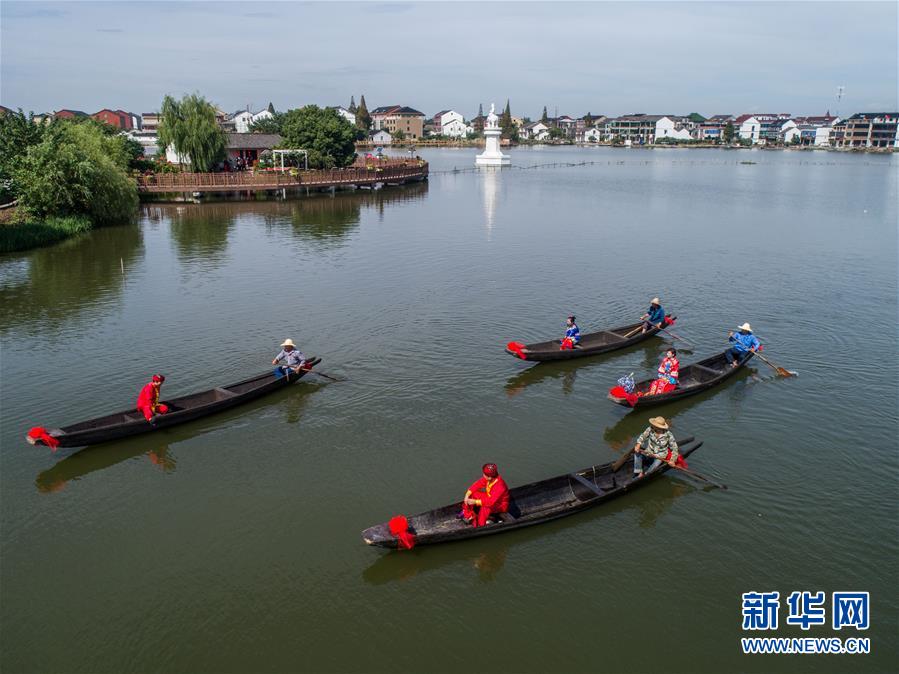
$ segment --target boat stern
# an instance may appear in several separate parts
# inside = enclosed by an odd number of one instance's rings
[[[529,351],[524,344],[516,341],[512,341],[506,344],[505,351],[509,354],[524,360],[528,360]]]

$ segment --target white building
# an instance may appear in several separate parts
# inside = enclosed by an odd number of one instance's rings
[[[541,122],[537,122],[526,125],[520,129],[520,138],[525,139],[540,141],[547,140],[549,137],[549,127]]]
[[[351,112],[347,109],[341,106],[336,106],[338,107],[333,108],[339,115],[348,121],[351,125],[355,126],[356,122],[356,118],[355,114]]]
[[[388,145],[392,144],[393,139],[391,135],[388,131],[383,129],[376,131],[371,134],[371,143],[378,145]]]
[[[591,127],[584,132],[583,137],[583,142],[592,142],[596,143],[601,141],[603,137],[602,133],[600,129],[595,127]]]
[[[690,130],[686,124],[679,120],[667,116],[663,116],[656,122],[653,142],[657,142],[664,138],[669,138],[675,140],[691,140]]]
[[[442,124],[442,135],[450,137],[455,137],[464,138],[470,133],[474,133],[474,128],[460,119],[454,119],[450,121]]]
[[[434,117],[434,125],[436,133],[444,133],[443,127],[450,123],[455,121],[464,123],[464,119],[463,115],[453,110],[445,110],[438,113]]]
[[[743,140],[749,140],[754,144],[758,144],[760,140],[761,130],[761,123],[756,117],[746,114],[738,116],[733,123],[737,136]]]
[[[229,121],[233,122],[236,133],[248,133],[252,124],[259,120],[267,118],[272,118],[273,114],[267,109],[264,109],[255,113],[246,110],[237,112],[232,115]]]

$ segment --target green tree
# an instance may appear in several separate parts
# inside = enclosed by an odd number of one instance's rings
[[[549,138],[552,140],[562,139],[567,137],[566,132],[562,129],[558,127],[551,127],[548,132]]]
[[[397,130],[393,132],[392,137],[394,140],[401,141],[405,140],[406,137],[405,132],[400,129],[397,129]]]
[[[366,133],[371,129],[371,125],[372,123],[370,115],[368,111],[364,95],[362,95],[358,106],[355,113],[356,117],[356,127]]]
[[[696,112],[693,112],[688,115],[688,119],[695,123],[701,123],[707,120],[706,118]]]
[[[10,112],[0,115],[0,203],[7,203],[18,197],[18,190],[13,174],[15,168],[26,154],[29,148],[40,143],[49,127],[42,124],[35,123],[32,112],[26,116],[20,108],[17,112]]]
[[[170,96],[165,96],[161,108],[158,132],[160,147],[172,146],[177,155],[188,159],[194,172],[208,172],[224,159],[226,154],[226,138],[216,119],[216,108],[198,94],[190,94],[177,101]]]
[[[733,140],[735,131],[734,126],[731,122],[728,122],[724,128],[723,134],[725,143],[730,144]]]
[[[592,116],[589,110],[584,119],[585,125],[586,128],[590,128],[594,126],[594,121]]]
[[[52,216],[88,215],[95,225],[119,224],[128,221],[136,211],[138,201],[136,184],[127,171],[132,157],[122,135],[108,135],[90,124],[57,123],[50,127],[39,144],[32,146],[14,171],[14,178],[20,189],[20,202],[27,214],[41,218]]]
[[[354,96],[351,95],[351,99],[349,107],[346,109],[350,112],[355,114],[357,109],[357,107],[355,103]]]
[[[547,109],[545,105],[543,108],[541,119],[540,121],[544,124],[548,124],[548,118]]]
[[[503,112],[500,118],[500,127],[502,131],[502,137],[511,139],[513,135],[517,135],[517,129],[512,120],[509,100],[507,98],[507,102]]]
[[[323,109],[313,104],[302,108],[290,110],[284,114],[282,125],[282,147],[288,149],[303,149],[308,151],[309,166],[313,168],[331,168],[337,166],[341,167],[350,165],[355,158],[355,141],[356,131],[350,123],[333,109]]]
[[[484,117],[483,109],[483,105],[480,103],[479,102],[478,116],[479,118]]]
[[[264,117],[254,121],[249,127],[249,132],[254,133],[281,134],[281,126],[283,121],[284,113],[275,112],[271,117]]]
[[[273,114],[273,116],[276,112],[272,102],[270,101],[267,107],[267,111]]]

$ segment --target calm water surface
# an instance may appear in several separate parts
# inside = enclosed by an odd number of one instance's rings
[[[2,669],[6,672],[458,672],[476,665],[487,670],[647,672],[884,672],[899,663],[899,528],[897,524],[897,157],[807,153],[548,149],[512,152],[518,167],[581,161],[591,165],[473,173],[473,150],[427,151],[433,174],[428,184],[291,201],[145,205],[138,226],[102,230],[58,246],[0,259],[0,333],[2,340],[0,463]],[[728,329],[750,320],[775,361],[801,374],[782,381],[760,362],[712,392],[658,409],[681,431],[706,440],[690,465],[730,486],[718,492],[673,475],[604,507],[558,522],[499,537],[389,554],[363,545],[358,532],[397,513],[414,513],[458,499],[485,460],[496,461],[510,484],[521,484],[616,458],[644,427],[647,414],[630,414],[604,398],[619,375],[650,373],[667,343],[660,338],[609,356],[531,367],[502,353],[508,340],[535,341],[560,334],[565,314],[577,313],[582,330],[632,321],[655,294],[679,317],[677,330],[697,345],[682,364],[721,350]],[[172,396],[235,381],[265,369],[285,336],[324,359],[321,370],[347,379],[336,385],[312,376],[286,392],[184,427],[79,452],[29,447],[22,438],[31,425],[60,426],[127,406],[152,372],[166,372],[165,395]],[[741,656],[741,594],[751,590],[869,590],[872,596],[870,656]],[[782,628],[779,636],[806,636],[797,628]],[[831,636],[829,625],[807,635]]]

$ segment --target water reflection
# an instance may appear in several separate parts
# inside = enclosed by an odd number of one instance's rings
[[[236,213],[233,204],[214,202],[198,204],[185,203],[145,206],[144,214],[148,221],[155,224],[168,221],[170,225],[171,238],[179,258],[183,261],[201,260],[215,262],[222,260],[227,250],[229,239],[234,227]]]
[[[382,554],[361,574],[365,582],[374,585],[407,580],[420,574],[445,567],[464,563],[470,566],[482,582],[492,582],[504,567],[510,551],[524,544],[579,526],[595,525],[595,521],[621,513],[637,511],[638,525],[641,529],[652,529],[678,498],[701,490],[691,483],[663,477],[639,492],[623,499],[617,499],[590,511],[552,522],[504,534],[434,547],[415,548],[411,551],[393,551]]]
[[[497,170],[486,169],[483,175],[482,185],[485,215],[485,220],[487,231],[487,240],[491,242],[492,236],[492,232],[495,220],[498,191],[498,185]]]
[[[176,459],[171,450],[171,440],[162,438],[156,433],[133,441],[111,445],[102,445],[77,452],[65,458],[37,475],[35,482],[38,491],[44,493],[53,493],[61,491],[72,481],[131,459],[144,456],[148,459],[147,465],[153,466],[166,473],[174,472],[176,465]]]
[[[170,221],[172,239],[178,254],[183,260],[201,259],[214,262],[224,259],[236,223],[245,217],[249,220],[261,220],[270,229],[280,229],[287,225],[297,238],[320,247],[332,247],[340,244],[358,227],[363,209],[374,209],[382,219],[386,208],[390,204],[421,201],[428,192],[428,182],[419,182],[401,186],[393,186],[378,190],[317,192],[293,199],[233,200],[206,201],[202,203],[150,204],[144,206],[145,221],[156,224]]]
[[[129,460],[145,456],[149,465],[167,473],[175,472],[178,461],[172,449],[173,445],[225,428],[229,421],[261,407],[272,404],[272,397],[268,397],[196,423],[159,431],[118,442],[82,448],[63,458],[51,467],[39,473],[35,479],[37,491],[44,493],[60,492],[70,482]],[[293,390],[282,403],[285,423],[291,424],[299,422],[312,395],[327,384],[323,382],[305,382]]]
[[[99,305],[119,300],[125,284],[122,268],[127,269],[142,255],[143,243],[141,229],[136,226],[120,226],[98,229],[86,235],[49,247],[37,249],[24,254],[3,256],[0,262],[0,330],[25,324],[57,327],[65,321],[92,312]]]

